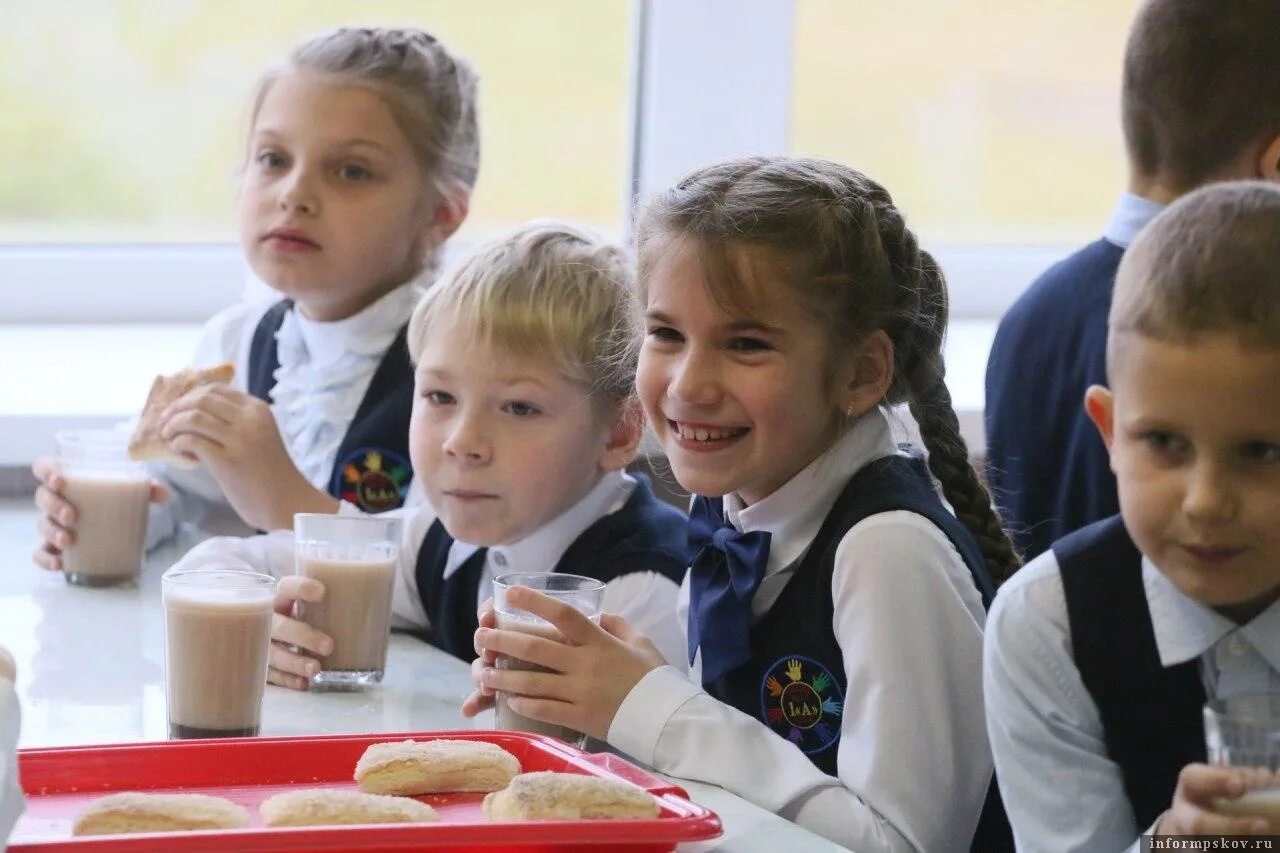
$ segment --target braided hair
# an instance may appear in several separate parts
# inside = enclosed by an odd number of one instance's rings
[[[976,538],[995,583],[1005,580],[1021,563],[986,490],[971,464],[947,387],[941,347],[948,320],[948,295],[944,277],[933,257],[923,251],[885,189],[861,173],[832,161],[779,157],[746,157],[708,166],[685,176],[676,186],[645,204],[636,220],[641,302],[650,273],[671,238],[689,238],[699,247],[704,261],[721,268],[710,272],[707,280],[717,301],[730,306],[743,302],[741,287],[735,294],[729,249],[741,246],[764,251],[782,264],[799,303],[836,344],[855,343],[881,329],[893,344],[894,370],[883,404],[908,404],[928,452],[928,466],[957,517]]]

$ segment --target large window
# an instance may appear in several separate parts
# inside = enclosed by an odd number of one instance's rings
[[[0,466],[31,458],[66,413],[116,417],[144,394],[152,372],[181,365],[200,322],[241,295],[245,270],[234,241],[236,175],[253,84],[264,67],[304,37],[343,24],[402,24],[428,28],[473,62],[481,74],[482,164],[470,218],[452,248],[531,217],[566,217],[621,235],[632,189],[651,192],[694,166],[745,153],[793,153],[834,158],[864,170],[889,188],[948,275],[952,306],[948,377],[969,439],[980,444],[981,374],[994,320],[1040,270],[1099,232],[1125,174],[1118,109],[1124,35],[1139,0],[900,0],[201,0],[0,0],[6,49],[0,55],[0,336],[0,388],[14,389],[0,404]],[[67,387],[93,388],[68,402]]]
[[[935,243],[1077,243],[1097,237],[1124,178],[1124,151],[1120,132],[1119,87],[1124,40],[1137,0],[983,0],[914,0],[891,3],[796,0],[791,148],[796,153],[834,158],[858,167],[886,185],[925,239]]]
[[[0,280],[28,284],[25,301],[0,303],[0,322],[102,319],[200,319],[239,292],[234,232],[235,179],[253,84],[261,69],[307,35],[344,23],[411,24],[434,30],[481,70],[482,150],[480,185],[458,245],[536,215],[574,218],[613,233],[624,232],[629,185],[652,190],[693,165],[741,152],[789,152],[838,158],[885,182],[925,240],[951,267],[956,310],[971,317],[997,315],[1037,269],[1070,246],[1096,236],[1125,174],[1118,111],[1122,41],[1138,0],[988,0],[914,0],[891,4],[822,0],[484,0],[272,0],[96,0],[6,4],[6,40],[24,49],[0,52],[0,154],[11,167],[0,176]],[[135,283],[136,298],[109,304],[124,281]],[[89,297],[80,292],[89,277],[99,286]]]
[[[0,244],[230,243],[234,238],[235,177],[246,127],[248,100],[258,73],[303,37],[342,24],[403,24],[427,28],[473,62],[481,74],[482,164],[480,182],[463,239],[482,235],[534,216],[567,217],[617,232],[623,223],[628,112],[629,3],[595,0],[485,0],[370,0],[358,4],[345,0],[49,0],[3,5],[6,51],[0,51],[0,162]]]

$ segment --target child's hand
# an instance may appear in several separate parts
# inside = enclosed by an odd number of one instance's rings
[[[322,657],[332,652],[333,642],[329,636],[293,616],[295,602],[320,602],[325,596],[325,586],[317,579],[291,575],[278,581],[269,655],[267,679],[269,683],[297,690],[307,690],[310,678],[320,671],[320,663],[315,656]],[[314,656],[299,652],[312,652]]]
[[[496,654],[481,647],[477,640],[475,648],[477,657],[471,664],[471,677],[476,690],[464,700],[460,710],[464,716],[470,718],[495,706],[495,691],[482,684],[482,675],[485,668],[493,666],[496,658]],[[492,597],[483,603],[478,613],[478,622],[480,628],[492,628],[496,626],[496,615],[494,611]]]
[[[292,526],[294,512],[337,512],[338,502],[310,484],[293,463],[280,435],[274,415],[264,401],[222,383],[212,383],[198,387],[171,405],[162,416],[165,424],[162,434],[173,450],[191,455],[207,466],[223,490],[231,506],[246,523],[263,530],[286,529]]]
[[[42,541],[32,556],[36,564],[47,570],[62,570],[62,552],[75,542],[75,525],[77,521],[77,510],[64,496],[66,482],[56,457],[38,457],[33,464],[32,471],[39,482],[35,495],[35,505],[43,513],[37,524]],[[168,499],[169,493],[165,486],[153,480],[150,489],[150,502],[161,503]]]
[[[0,681],[7,681],[12,683],[16,681],[16,664],[10,652],[5,648],[0,645]]]
[[[1178,835],[1251,835],[1266,834],[1272,831],[1270,823],[1263,817],[1229,817],[1214,810],[1214,801],[1220,798],[1236,798],[1259,783],[1258,772],[1243,768],[1235,768],[1195,763],[1185,766],[1180,772],[1172,806],[1158,821],[1154,831],[1155,836]],[[1273,776],[1267,771],[1259,771],[1273,780]]]
[[[649,672],[666,663],[651,641],[618,616],[604,613],[598,626],[573,607],[526,588],[512,587],[507,594],[509,604],[550,621],[567,640],[567,644],[516,631],[478,628],[476,646],[490,653],[504,654],[549,668],[554,672],[502,670],[487,666],[482,669],[480,682],[486,688],[514,695],[503,697],[513,711],[537,720],[568,727],[604,741],[619,706],[635,685]]]

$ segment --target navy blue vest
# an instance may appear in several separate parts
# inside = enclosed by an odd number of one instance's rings
[[[836,551],[846,533],[862,519],[885,512],[904,510],[923,516],[944,532],[966,564],[988,608],[995,593],[981,552],[971,533],[942,505],[923,460],[896,455],[878,459],[856,472],[837,498],[802,561],[767,614],[751,627],[752,660],[713,683],[707,691],[718,699],[762,721],[777,734],[796,744],[821,771],[837,776],[837,751],[847,684],[840,647],[833,630],[834,604],[831,593]],[[1012,851],[1012,840],[994,778],[973,844],[974,851]],[[713,506],[722,507],[722,500],[714,499]]]
[[[615,513],[600,517],[571,543],[555,566],[555,572],[591,577],[607,583],[623,575],[644,571],[657,572],[679,585],[690,561],[686,546],[686,518],[680,511],[654,497],[645,477],[631,474],[638,482],[627,502]],[[430,525],[419,553],[415,572],[420,597],[432,629],[428,642],[468,662],[474,658],[474,633],[478,627],[476,603],[487,549],[481,548],[446,580],[443,575],[452,540],[439,519]]]
[[[1180,770],[1187,764],[1206,760],[1202,710],[1206,699],[1196,660],[1166,668],[1160,661],[1142,578],[1141,556],[1118,516],[1092,524],[1053,545],[1062,578],[1075,663],[1101,714],[1109,757],[1119,765],[1138,826],[1147,827],[1171,804]]]
[[[338,449],[328,490],[333,497],[353,503],[365,512],[381,512],[402,506],[413,477],[408,448],[409,424],[413,401],[414,373],[406,345],[407,325],[401,329],[378,366]],[[265,313],[255,330],[250,346],[248,384],[249,393],[269,403],[275,383],[274,375],[279,366],[276,335],[293,304],[291,300],[282,300]]]
[[[987,480],[1004,521],[1026,560],[1048,550],[1051,544],[1072,531],[1119,512],[1116,483],[1103,442],[1082,408],[1084,395],[1089,385],[1106,383],[1105,360],[1107,321],[1115,277],[1124,249],[1099,239],[1048,270],[1020,297],[1001,320],[987,361],[985,408]]]

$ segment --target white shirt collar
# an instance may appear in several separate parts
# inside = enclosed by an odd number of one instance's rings
[[[557,517],[518,541],[488,548],[487,560],[498,575],[507,572],[551,572],[570,545],[596,520],[621,507],[629,497],[637,482],[633,478],[620,471],[606,472],[597,484],[579,501]],[[451,550],[443,578],[448,579],[478,547],[459,542]]]
[[[335,363],[350,355],[381,356],[410,317],[423,291],[421,285],[415,280],[395,288],[353,316],[338,321],[322,322],[308,319],[299,311],[289,311],[278,335],[282,342],[297,336],[309,361],[315,365],[326,365]]]
[[[825,452],[773,493],[751,506],[745,506],[736,492],[726,495],[724,501],[726,516],[735,527],[744,532],[762,530],[771,533],[769,560],[765,575],[769,576],[789,566],[801,557],[819,531],[831,507],[852,476],[871,461],[898,453],[887,416],[878,407],[859,418],[848,431]]]
[[[1241,627],[1210,607],[1183,594],[1148,558],[1144,557],[1142,565],[1144,588],[1162,666],[1169,667],[1200,657],[1233,632],[1238,631],[1267,661],[1273,669],[1280,671],[1280,601],[1274,603],[1260,614]]]
[[[1104,232],[1104,238],[1120,248],[1127,248],[1141,229],[1155,217],[1166,206],[1125,191],[1118,199]]]

